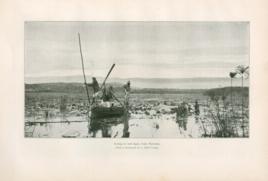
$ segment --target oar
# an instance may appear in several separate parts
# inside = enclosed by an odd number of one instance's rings
[[[113,64],[108,73],[102,84],[100,89],[102,89],[104,86],[106,81],[109,76],[115,65],[116,64]]]

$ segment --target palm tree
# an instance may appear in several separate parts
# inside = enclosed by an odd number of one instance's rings
[[[236,72],[241,75],[242,83],[242,89],[243,87],[244,74],[248,74],[248,72],[249,66],[247,66],[239,65],[238,67],[237,65]]]
[[[232,90],[232,81],[234,77],[235,77],[237,73],[235,72],[230,72],[229,75],[231,79],[231,101],[232,111],[233,109],[233,96],[232,93],[233,95]]]
[[[241,101],[242,117],[242,125],[243,133],[243,137],[245,136],[244,125],[244,107],[243,109],[244,105],[243,95],[244,79],[244,75],[247,74],[248,74],[248,72],[249,66],[247,66],[239,65],[238,67],[237,65],[236,72],[241,76],[242,84],[242,96]]]

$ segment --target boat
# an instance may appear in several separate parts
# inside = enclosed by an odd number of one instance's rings
[[[113,94],[111,95],[111,99],[109,101],[105,101],[102,97],[104,96],[99,96],[99,93],[103,95],[105,94],[104,91],[106,89],[105,84],[110,74],[115,66],[115,64],[113,64],[105,78],[100,88],[98,84],[98,92],[95,92],[93,96],[92,102],[90,101],[88,88],[84,68],[84,64],[82,50],[81,45],[80,34],[78,34],[80,51],[82,66],[83,73],[86,91],[89,105],[91,105],[90,111],[91,113],[91,120],[93,119],[106,118],[117,118],[122,117],[125,113],[129,112],[127,110],[127,106],[124,104],[118,99],[116,97],[112,91],[109,93]],[[96,79],[97,78],[93,79],[96,80]]]
[[[110,118],[119,117],[123,116],[123,115],[126,110],[124,107],[120,106],[113,106],[107,107],[98,105],[91,107],[91,118]]]

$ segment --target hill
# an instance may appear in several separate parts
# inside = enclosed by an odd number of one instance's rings
[[[195,94],[200,94],[200,93],[208,96],[215,95],[217,96],[222,95],[230,95],[231,93],[231,87],[222,87],[224,88],[202,89],[176,89],[154,88],[132,88],[132,93],[141,94]],[[83,83],[42,83],[40,84],[25,84],[25,92],[27,93],[36,92],[34,93],[42,92],[63,93],[72,93],[84,94],[85,92],[85,87]],[[249,92],[249,88],[244,86],[243,90],[241,87],[232,87],[233,95],[240,95],[242,92],[244,96],[248,96]],[[113,86],[115,92],[122,92],[124,91],[123,86],[123,84],[117,83],[107,83],[107,86]],[[92,94],[92,89],[89,89],[89,93]]]
[[[107,83],[118,84],[125,84],[129,80],[131,83],[131,87],[139,88],[170,89],[209,89],[214,88],[225,87],[230,86],[230,78],[214,77],[206,78],[202,77],[196,78],[118,78],[110,77],[107,81]],[[76,76],[42,77],[29,77],[25,76],[25,83],[28,84],[52,83],[56,83],[60,82],[65,83],[83,83],[83,76]],[[233,79],[233,86],[240,86],[242,81],[238,78],[235,79]],[[100,84],[103,80],[103,77],[96,77]],[[88,82],[91,82],[91,78],[89,75],[87,78]],[[248,79],[244,82],[247,87],[248,83]]]
[[[27,93],[36,92],[34,93],[43,92],[64,93],[76,93],[80,94],[81,93],[85,93],[85,87],[83,83],[43,83],[39,84],[25,84],[25,92]],[[170,89],[158,88],[160,89],[154,88],[132,88],[132,93],[141,94],[175,94],[196,93],[203,93],[207,90],[205,89]],[[113,86],[115,91],[118,92],[122,92],[123,90],[123,84],[117,83],[107,83],[107,86]],[[92,89],[89,89],[90,93],[91,95],[92,93]]]

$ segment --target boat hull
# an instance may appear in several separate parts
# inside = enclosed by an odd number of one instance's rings
[[[97,107],[92,107],[91,112],[91,117],[94,118],[111,118],[124,116],[123,115],[125,111],[125,108],[123,107],[117,107],[113,106],[109,107],[103,107],[95,106]]]

